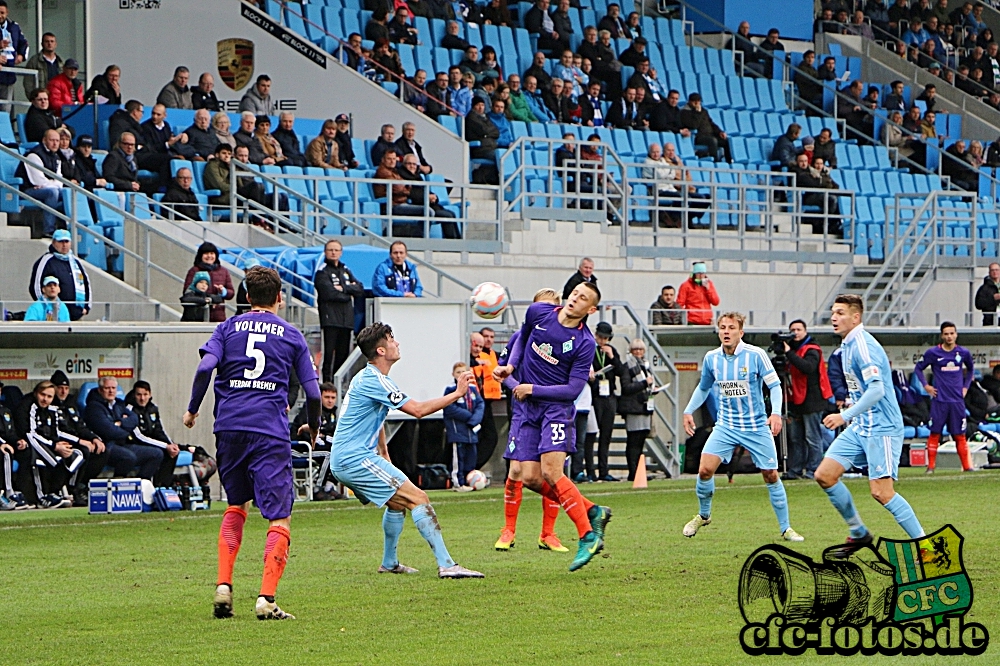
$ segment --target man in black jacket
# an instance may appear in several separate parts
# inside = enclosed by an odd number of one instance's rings
[[[335,119],[337,131],[334,139],[338,144],[340,162],[352,169],[358,168],[359,164],[354,152],[352,142],[352,138],[350,132],[350,118],[345,114],[339,114]]]
[[[105,442],[109,457],[109,464],[113,465],[115,478],[127,478],[133,469],[137,469],[139,478],[153,480],[164,461],[165,446],[150,445],[137,440],[134,432],[139,426],[138,418],[117,395],[118,384],[114,377],[106,376],[99,379],[98,388],[92,391],[86,398],[85,418],[87,426]]]
[[[196,161],[207,161],[213,154],[215,148],[218,143],[218,139],[210,128],[211,118],[210,112],[203,108],[197,110],[194,115],[194,123],[183,132],[188,138],[187,145],[193,154],[192,159]]]
[[[793,80],[798,89],[799,97],[818,109],[822,109],[823,88],[819,80],[819,73],[815,66],[815,51],[809,50],[803,54],[803,59],[796,68]],[[805,107],[807,113],[812,114],[819,113],[816,109]]]
[[[996,322],[996,312],[1000,298],[1000,263],[990,263],[988,273],[975,295],[975,308],[983,312],[983,326],[994,326]]]
[[[622,129],[634,128],[635,129],[644,129],[644,125],[639,115],[639,111],[638,106],[635,101],[636,92],[634,88],[629,87],[625,89],[624,93],[620,99],[612,103],[608,111],[605,123],[606,126]]]
[[[588,282],[596,286],[597,282],[597,277],[593,275],[594,267],[594,263],[592,259],[588,257],[584,257],[580,262],[578,269],[567,281],[564,287],[562,297],[564,301],[568,299],[574,288],[582,282]]]
[[[788,447],[785,479],[811,478],[822,460],[824,438],[822,430],[822,419],[830,404],[829,399],[833,396],[820,346],[808,335],[805,322],[801,320],[794,320],[788,327],[794,337],[794,341],[784,343],[784,350],[789,369],[790,389],[790,399],[787,404],[788,417]]]
[[[726,133],[712,121],[708,111],[703,108],[701,95],[695,92],[690,94],[688,104],[681,110],[681,125],[685,128],[696,132],[694,144],[704,146],[708,151],[708,156],[718,162],[718,149],[722,148],[725,162],[732,163],[730,144]]]
[[[77,138],[75,162],[77,169],[77,175],[80,179],[80,183],[85,189],[92,191],[98,187],[103,188],[106,184],[106,180],[100,176],[97,166],[96,159],[92,156],[93,148],[93,138],[89,135],[81,135]]]
[[[684,137],[690,136],[691,132],[681,125],[681,109],[679,105],[680,92],[672,89],[667,94],[665,99],[652,108],[649,118],[649,130],[664,132],[672,132]]]
[[[44,88],[37,88],[31,91],[29,98],[31,105],[25,116],[24,127],[26,136],[22,138],[22,142],[41,142],[46,130],[51,129],[56,129],[61,125],[61,121],[54,116],[49,107],[49,92]]]
[[[176,219],[196,221],[201,221],[198,199],[191,188],[193,177],[190,169],[183,167],[176,174],[161,202],[167,210],[166,216],[172,219]]]
[[[113,185],[116,191],[125,192],[135,192],[140,190],[140,184],[137,177],[138,165],[135,156],[137,140],[135,135],[130,132],[123,132],[119,137],[116,148],[107,155],[102,166],[102,172],[105,180]]]
[[[192,108],[196,109],[206,109],[211,112],[218,112],[224,110],[214,91],[214,79],[211,73],[205,72],[199,77],[198,86],[191,88],[191,94]]]
[[[151,400],[151,386],[147,381],[139,380],[134,383],[132,391],[126,396],[126,405],[136,416],[139,425],[132,431],[136,441],[140,443],[164,449],[163,460],[153,479],[155,487],[167,487],[172,485],[174,470],[180,446],[173,442],[164,429],[158,408]]]
[[[549,5],[549,0],[537,0],[534,6],[525,13],[522,22],[524,27],[529,33],[538,35],[538,41],[537,46],[539,50],[553,54],[560,54],[569,47],[569,36],[558,33],[555,29],[555,25],[548,13]]]
[[[109,119],[109,141],[111,146],[117,145],[123,132],[131,132],[137,144],[133,152],[137,169],[152,171],[165,176],[163,182],[169,181],[169,155],[150,151],[145,144],[145,133],[140,123],[142,119],[144,108],[141,102],[134,100],[129,100],[123,109],[116,110]]]
[[[604,125],[604,120],[601,102],[601,90],[602,86],[600,80],[592,79],[588,85],[587,93],[578,98],[581,114],[580,121],[582,125],[590,127],[598,127]]]
[[[281,111],[279,118],[278,128],[270,135],[280,143],[285,160],[284,165],[303,167],[307,165],[305,156],[301,150],[301,144],[299,138],[294,130],[294,114],[287,111]]]
[[[317,272],[314,279],[317,303],[320,315],[320,322],[323,333],[323,381],[332,381],[334,375],[346,359],[350,351],[351,334],[354,328],[354,311],[353,298],[364,294],[364,286],[340,260],[343,252],[342,244],[336,240],[330,240],[324,245],[325,263]]]
[[[485,115],[485,103],[480,96],[473,99],[471,111],[465,118],[465,139],[470,142],[478,141],[480,146],[470,148],[470,157],[474,159],[489,159],[493,157],[496,150],[500,132],[496,125]]]
[[[752,76],[764,76],[765,66],[762,60],[766,58],[752,40],[750,33],[750,25],[746,20],[739,24],[737,32],[726,44],[725,49],[739,51],[742,55],[743,66],[746,73]]]
[[[433,172],[433,167],[428,163],[423,154],[422,147],[415,139],[416,131],[416,127],[414,123],[408,121],[403,123],[402,128],[402,136],[395,141],[396,151],[401,158],[411,154],[416,155],[419,165],[419,172],[424,175],[428,174]]]
[[[57,411],[57,426],[60,431],[73,435],[78,440],[72,444],[74,449],[80,450],[85,457],[85,461],[75,476],[71,478],[73,488],[69,488],[72,494],[74,506],[88,506],[89,481],[102,472],[107,460],[107,453],[103,441],[87,427],[77,406],[77,396],[70,393],[70,383],[66,374],[61,370],[57,370],[50,379],[55,388],[55,396],[50,407]]]
[[[618,56],[618,60],[625,66],[636,67],[641,60],[649,57],[645,50],[648,43],[646,39],[642,37],[638,37],[632,41],[631,45]]]
[[[614,428],[614,421],[617,410],[616,381],[625,375],[625,369],[615,349],[610,344],[613,334],[611,325],[607,322],[598,322],[594,334],[597,345],[592,366],[595,376],[590,382],[592,393],[593,408],[599,429],[598,440],[598,481],[618,481],[609,472],[608,459],[610,444]]]
[[[411,182],[424,183],[424,178],[419,169],[420,164],[416,155],[412,153],[404,156],[402,162],[397,171],[403,179]],[[431,213],[435,218],[455,218],[455,214],[441,205],[436,194],[430,191],[428,206]],[[423,208],[425,204],[425,197],[428,189],[426,185],[411,185],[408,203]],[[458,239],[462,236],[456,222],[441,221],[443,237],[449,239]]]

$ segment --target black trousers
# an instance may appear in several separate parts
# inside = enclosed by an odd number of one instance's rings
[[[107,449],[100,453],[92,452],[81,446],[75,446],[85,455],[85,461],[76,474],[75,489],[84,492],[88,490],[90,480],[97,477],[103,469],[106,463],[108,456]]]
[[[593,451],[596,435],[587,433],[587,425],[589,412],[577,412],[575,421],[576,437],[576,450],[572,457],[571,466],[571,477],[575,478],[579,473],[584,472],[591,478],[596,478],[593,457]]]
[[[177,457],[172,457],[164,450],[162,462],[154,475],[152,481],[155,487],[173,487],[174,471],[177,459]]]
[[[593,407],[598,424],[599,431],[598,438],[598,475],[601,479],[609,474],[608,458],[617,406],[616,396],[606,397],[593,397]]]
[[[323,327],[323,359],[322,378],[324,382],[331,382],[337,371],[346,360],[350,352],[350,345],[352,332],[352,328],[332,327]]]
[[[728,163],[732,163],[732,158],[729,140],[714,136],[713,134],[704,133],[698,131],[694,143],[695,145],[704,146],[708,152],[708,157],[715,161],[718,161],[718,152],[721,147],[724,154],[724,160]]]
[[[628,481],[634,481],[639,461],[644,451],[645,441],[649,433],[648,429],[643,430],[627,431],[626,438],[626,457],[628,468]]]
[[[492,409],[492,405],[497,400],[484,400],[485,406],[480,431],[478,434],[478,443],[476,469],[482,469],[488,462],[491,458],[498,442],[498,435]]]

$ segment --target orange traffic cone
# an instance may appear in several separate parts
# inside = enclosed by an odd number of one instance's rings
[[[640,457],[638,463],[633,483],[633,489],[644,489],[648,487],[645,459],[645,454],[643,453]]]

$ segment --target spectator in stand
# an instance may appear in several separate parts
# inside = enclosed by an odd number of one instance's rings
[[[205,161],[211,158],[215,147],[219,142],[217,138],[211,129],[211,119],[210,112],[203,107],[195,111],[193,124],[184,130],[183,134],[188,137],[187,146],[194,155],[190,158],[196,161]]]
[[[537,81],[534,76],[526,75],[524,79],[524,93],[525,99],[532,113],[539,122],[551,122],[556,118],[546,104],[543,92],[539,90]]]
[[[441,205],[436,194],[427,191],[427,187],[423,185],[411,184],[408,203],[418,207],[423,211],[425,204],[425,197],[429,196],[427,203],[427,208],[432,216],[436,218],[456,218],[455,214]],[[397,171],[402,178],[413,183],[422,183],[426,181],[419,170],[420,164],[415,154],[406,154],[402,159]],[[447,239],[461,239],[461,234],[457,223],[442,221],[441,223],[443,237]]]
[[[151,387],[148,382],[140,380],[134,383],[133,388],[126,396],[126,403],[137,416],[139,423],[138,427],[133,431],[135,438],[142,443],[163,448],[165,453],[163,463],[154,478],[154,486],[161,487],[172,485],[176,458],[180,450],[178,445],[174,443],[165,431],[162,419],[157,406],[151,400]]]
[[[594,261],[588,257],[583,257],[580,262],[577,270],[566,282],[563,289],[563,301],[567,300],[575,287],[584,282],[597,285],[597,277],[594,273]]]
[[[571,5],[570,0],[559,0],[556,8],[550,13],[550,17],[553,23],[553,32],[561,37],[560,42],[567,43],[571,42],[573,31],[572,22],[569,12]]]
[[[481,98],[488,109],[491,105],[491,102],[494,98],[497,85],[496,80],[491,77],[484,77],[480,83],[473,88],[473,98]],[[464,77],[472,76],[472,73],[466,73]]]
[[[992,396],[995,401],[1000,402],[1000,365],[994,365],[990,373],[984,375],[980,383],[985,390]]]
[[[901,113],[906,110],[906,103],[904,97],[904,82],[896,80],[890,84],[892,92],[886,96],[883,102],[883,108],[890,111],[896,110]]]
[[[362,48],[362,36],[358,33],[354,32],[349,35],[346,44],[342,43],[337,52],[339,60],[350,69],[364,75],[368,69],[367,62],[367,56],[371,55],[370,51]]]
[[[49,94],[49,108],[56,117],[62,117],[62,107],[66,105],[76,105],[83,104],[83,85],[76,78],[79,68],[77,61],[70,57],[64,62],[62,72],[48,81],[46,88]]]
[[[476,383],[472,382],[468,386],[464,400],[453,402],[446,407],[443,412],[447,444],[452,445],[452,482],[456,491],[464,493],[475,489],[468,485],[466,479],[476,467],[478,455],[477,447],[478,437],[484,417],[485,402]],[[464,362],[456,362],[453,367],[452,374],[456,383],[444,388],[444,396],[455,392],[459,378],[470,370]]]
[[[99,173],[95,159],[92,155],[93,149],[93,140],[91,136],[87,135],[82,135],[77,139],[75,163],[77,168],[77,175],[81,185],[90,192],[99,187],[102,188],[106,186],[107,182],[104,178],[99,177]]]
[[[205,109],[211,112],[219,112],[223,110],[222,105],[218,99],[214,91],[214,79],[211,73],[205,72],[199,77],[198,86],[190,88],[191,100],[191,108],[196,109]]]
[[[919,141],[918,137],[907,133],[902,126],[903,120],[902,114],[898,111],[894,111],[890,114],[889,121],[883,125],[882,134],[879,141],[890,148],[895,148],[902,157],[907,158],[911,157],[915,151],[912,145],[914,141]]]
[[[465,50],[463,59],[457,64],[463,74],[470,73],[474,76],[475,82],[478,85],[486,75],[485,68],[479,60],[479,50],[475,45],[471,45]]]
[[[115,65],[109,65],[103,74],[96,75],[92,81],[90,88],[85,92],[85,98],[89,101],[96,99],[98,104],[107,104],[120,105],[122,102],[120,83],[121,75],[121,70],[119,66]]]
[[[628,82],[628,87],[638,90],[641,88],[645,90],[645,98],[651,104],[655,104],[661,101],[665,95],[656,77],[655,70],[651,70],[649,57],[642,57],[636,65],[636,70]]]
[[[529,75],[535,78],[539,88],[545,90],[551,87],[551,82],[552,78],[548,72],[549,68],[547,63],[545,54],[540,51],[535,53],[532,65],[524,74],[526,80]]]
[[[175,135],[170,125],[166,120],[166,108],[161,104],[156,104],[152,109],[150,118],[141,124],[144,145],[146,150],[153,154],[161,156],[162,162],[159,170],[160,182],[164,184],[168,183],[171,177],[169,160],[179,157],[194,157],[194,150],[189,150],[186,145],[188,138],[186,134],[182,133]]]
[[[401,241],[395,241],[390,247],[389,256],[386,260],[378,265],[373,275],[372,290],[376,297],[421,297],[423,292],[416,265],[407,258],[407,246]]]
[[[375,144],[371,148],[370,153],[372,164],[381,165],[383,154],[388,151],[396,152],[398,157],[400,154],[395,143],[395,129],[393,125],[389,124],[385,124],[381,126],[380,135]]]
[[[33,461],[31,465],[34,484],[29,483],[20,489],[25,492],[27,503],[46,509],[71,507],[72,501],[65,498],[63,488],[83,465],[85,457],[82,451],[74,449],[71,442],[76,441],[76,437],[60,430],[57,411],[51,408],[55,395],[55,388],[50,381],[42,381],[37,384],[30,396],[25,396],[14,411],[14,429],[31,445]]]
[[[498,84],[503,83],[503,71],[501,66],[497,60],[496,51],[491,45],[485,45],[481,52],[481,62],[483,69],[484,78],[491,77],[495,79]]]
[[[883,31],[890,32],[890,24],[888,10],[883,0],[869,0],[864,6],[864,16],[868,18],[873,26],[878,28]]]
[[[269,117],[265,115],[256,116],[255,123],[254,137],[258,146],[265,156],[265,164],[269,158],[276,166],[284,166],[289,165],[283,153],[281,145],[270,133],[271,122]]]
[[[774,168],[779,169],[783,167],[790,168],[795,164],[797,151],[795,143],[799,138],[801,127],[798,123],[791,123],[784,134],[776,140],[769,159],[780,163]]]
[[[937,93],[935,84],[926,84],[921,94],[917,97],[917,101],[921,101],[925,103],[926,109],[928,111],[935,111]]]
[[[726,43],[725,50],[733,50],[742,53],[743,71],[763,77],[765,73],[765,64],[762,60],[766,57],[762,54],[759,48],[752,40],[750,33],[750,25],[746,20],[739,24],[736,34]]]
[[[578,54],[583,58],[590,60],[594,76],[605,84],[605,94],[607,99],[616,99],[621,93],[622,88],[621,75],[622,63],[618,60],[615,52],[610,45],[610,32],[604,31],[598,32],[596,28],[588,25],[584,30],[584,42],[578,47]]]
[[[626,458],[628,469],[628,480],[633,482],[636,478],[638,464],[644,453],[645,442],[651,430],[651,415],[652,389],[654,385],[654,377],[649,362],[645,359],[646,347],[642,339],[636,338],[629,343],[629,353],[625,358],[624,371],[621,377],[621,396],[618,402],[618,412],[624,417],[626,432]]]
[[[168,217],[184,220],[202,221],[199,210],[199,202],[191,187],[193,180],[192,170],[182,166],[177,172],[160,203],[168,210]]]
[[[996,322],[996,314],[997,308],[1000,303],[1000,263],[991,263],[988,268],[988,275],[984,278],[984,282],[978,289],[975,295],[975,307],[983,313],[983,326],[994,326]]]
[[[953,184],[966,191],[974,191],[978,189],[978,172],[971,165],[964,140],[960,139],[943,151],[946,156],[941,158],[941,175],[949,176]]]
[[[26,114],[24,123],[27,142],[41,142],[46,130],[55,130],[61,125],[61,121],[55,117],[49,108],[49,92],[43,88],[35,88],[29,95],[30,106]]]
[[[621,18],[619,5],[614,3],[607,4],[607,13],[599,22],[597,26],[598,30],[607,30],[613,39],[633,39],[626,25],[625,21]]]
[[[447,107],[449,100],[448,76],[446,72],[438,72],[435,76],[434,80],[428,82],[425,88],[427,104],[425,114],[437,121],[441,116],[452,115]]]
[[[45,131],[41,142],[27,153],[25,162],[18,163],[14,176],[21,179],[20,190],[28,197],[53,208],[61,209],[62,182],[27,164],[43,167],[62,177],[62,167],[59,150],[60,138],[58,131],[50,129]],[[56,229],[59,219],[53,214],[43,210],[43,236],[51,238]]]
[[[425,0],[408,0],[406,6],[413,17],[422,17],[428,19],[434,18],[434,13],[430,3]]]
[[[454,21],[449,21],[446,26],[446,35],[442,38],[441,47],[447,49],[464,51],[469,48],[469,42],[460,36],[460,26],[458,22]]]
[[[394,142],[395,152],[401,157],[411,154],[416,156],[420,165],[419,170],[421,174],[428,174],[433,171],[433,167],[428,163],[423,154],[422,146],[415,140],[416,134],[416,127],[414,123],[407,121],[402,125],[402,136]]]
[[[516,74],[512,74],[508,78],[509,91],[507,103],[508,114],[511,120],[526,122],[538,122],[539,120],[532,111],[528,101],[527,96],[521,88],[521,81],[520,76]],[[593,82],[592,86],[596,85],[599,93],[600,91],[600,86],[599,82]]]
[[[381,183],[372,184],[372,189],[376,199],[387,199],[386,203],[382,205],[382,215],[417,217],[422,216],[423,209],[409,203],[410,192],[411,188],[408,184],[392,184],[390,193],[387,184]],[[404,181],[397,171],[399,157],[394,150],[388,150],[383,153],[380,164],[375,173],[375,179]],[[423,225],[404,224],[406,225],[394,225],[390,235],[423,237]]]
[[[707,277],[707,265],[703,262],[695,262],[692,267],[692,274],[680,287],[677,298],[678,305],[687,311],[687,324],[692,325],[710,325],[714,322],[712,307],[719,306],[720,300],[714,285]]]
[[[766,38],[760,43],[759,48],[761,51],[769,53],[786,51],[785,45],[779,41],[780,34],[778,28],[771,28],[768,32]],[[765,71],[772,71],[772,60],[769,58],[764,59]]]
[[[275,115],[276,111],[276,106],[270,94],[271,84],[271,78],[265,74],[261,74],[257,78],[254,86],[247,91],[241,99],[239,106],[239,111],[244,112],[251,112],[254,116],[261,115]]]
[[[202,271],[207,272],[211,279],[210,294],[219,295],[225,300],[232,300],[235,295],[235,290],[228,270],[220,265],[218,248],[212,242],[204,242],[198,248],[193,266],[188,270],[183,287],[185,291],[193,280],[195,273]],[[220,322],[226,319],[225,305],[221,303],[212,306],[210,314],[210,322]]]
[[[131,133],[137,144],[133,151],[137,169],[149,170],[162,175],[166,174],[163,182],[169,181],[170,174],[169,155],[148,149],[145,143],[145,133],[143,128],[140,124],[143,116],[143,104],[136,100],[129,100],[125,105],[124,109],[119,109],[112,114],[109,120],[109,138],[111,145],[117,145],[123,132]]]
[[[580,120],[581,124],[590,127],[600,127],[604,125],[603,109],[601,99],[601,90],[602,86],[599,80],[594,79],[589,82],[586,94],[579,97],[578,102],[581,112]]]
[[[164,463],[165,448],[141,442],[136,438],[134,432],[139,426],[138,418],[122,399],[117,398],[118,384],[116,378],[109,376],[99,378],[97,390],[91,391],[86,401],[85,418],[87,426],[104,441],[108,452],[108,462],[114,469],[114,475],[118,478],[128,477],[132,470],[136,468],[139,477],[152,481],[158,474]],[[172,473],[173,463],[172,459],[169,464]]]
[[[471,107],[472,94],[472,90],[464,84],[463,77],[463,73],[457,65],[451,67],[448,72],[448,105],[452,107],[458,115],[464,117],[469,111]]]
[[[38,300],[31,304],[24,315],[24,322],[71,322],[67,306],[59,298],[60,290],[59,279],[54,276],[47,276],[42,281],[42,293]]]
[[[218,144],[224,144],[229,145],[231,150],[236,147],[236,141],[230,130],[230,121],[228,115],[223,112],[216,112],[212,118],[212,134],[216,139]]]
[[[422,69],[418,69],[411,78],[407,80],[408,85],[404,84],[403,88],[404,102],[422,113],[426,113],[428,105],[428,96],[425,90],[425,86],[427,79],[427,75],[426,71]]]
[[[138,164],[135,156],[137,141],[135,135],[130,132],[123,132],[120,136],[115,149],[109,152],[102,165],[102,172],[106,182],[111,184],[115,190],[122,192],[137,192],[141,188],[138,179]]]
[[[832,137],[832,131],[828,128],[824,128],[817,136],[812,158],[821,157],[828,166],[833,169],[837,168],[836,145]]]
[[[514,139],[512,126],[505,113],[506,105],[502,99],[497,98],[493,100],[491,111],[486,115],[499,131],[499,136],[497,140],[497,146],[500,148],[507,148],[513,143]]]
[[[307,166],[306,156],[302,153],[300,140],[293,128],[295,119],[293,112],[282,111],[279,117],[279,126],[271,135],[272,139],[277,142],[279,150],[285,159],[283,165],[302,167]]]
[[[823,85],[818,82],[819,74],[814,65],[815,61],[815,51],[809,50],[803,54],[803,59],[796,68],[793,78],[794,82],[798,89],[799,97],[813,107],[807,106],[802,107],[809,116],[817,113],[816,109],[822,109]]]
[[[910,24],[909,28],[902,36],[902,41],[909,46],[919,48],[930,39],[930,35],[923,27],[923,21],[916,17]]]
[[[359,164],[353,149],[350,131],[350,118],[345,114],[339,114],[335,120],[336,133],[335,138],[339,148],[339,157],[343,165],[350,169],[358,168]]]
[[[375,43],[371,60],[387,71],[380,73],[389,80],[396,78],[402,79],[406,77],[406,73],[402,65],[398,52],[392,50],[388,40],[380,40]]]
[[[216,148],[215,153],[216,159],[210,160],[206,166],[203,176],[204,189],[209,190],[214,189],[220,192],[220,196],[210,197],[209,202],[216,206],[229,206],[231,194],[230,177],[231,161],[234,156],[233,151],[229,144],[221,143]],[[263,185],[252,178],[247,176],[238,176],[237,181],[237,194],[262,205],[267,205]],[[240,146],[237,158],[241,156],[249,160],[248,149],[244,146]]]
[[[638,129],[643,129],[643,122],[639,115],[638,105],[635,102],[635,88],[627,87],[620,99],[612,103],[608,111],[605,123],[608,126],[620,129],[627,129],[631,128]]]
[[[910,11],[907,0],[897,0],[888,8],[887,13],[889,31],[895,35],[899,35],[901,31],[901,23],[908,22]]]
[[[0,0],[0,30],[5,35],[4,44],[0,52],[0,67],[18,67],[25,61],[28,48],[28,43],[19,25],[8,17],[8,8],[6,0]],[[14,88],[17,77],[13,73],[0,73],[0,100],[13,100]],[[2,105],[2,111],[10,111],[9,105]]]
[[[397,7],[392,21],[388,22],[387,29],[390,42],[400,44],[407,44],[415,46],[418,44],[418,37],[416,28],[409,24],[409,11],[406,4]]]
[[[549,13],[549,0],[536,0],[534,6],[526,12],[522,20],[522,25],[532,34],[538,35],[537,49],[550,54],[558,54],[569,47],[569,36],[560,34],[556,31],[554,22]]]
[[[335,374],[349,355],[351,338],[354,326],[354,297],[364,297],[364,285],[341,260],[343,252],[342,244],[336,240],[329,240],[324,247],[324,262],[315,274],[314,282],[323,336],[323,362],[322,373],[323,381],[332,381]]]
[[[665,325],[680,325],[684,323],[684,311],[676,301],[676,293],[675,288],[671,285],[666,285],[661,288],[661,293],[657,300],[652,303],[650,307],[651,315],[651,323],[656,326]]]
[[[824,60],[823,65],[818,72],[819,76],[818,77],[820,81],[838,81],[838,75],[836,71],[836,60],[831,56],[826,57]]]
[[[373,11],[371,17],[365,26],[365,39],[377,43],[383,40],[387,42],[391,39],[388,28],[388,13],[385,9],[381,7]]]
[[[26,96],[30,96],[33,89],[46,87],[49,80],[56,77],[62,70],[64,60],[56,53],[57,43],[56,37],[52,32],[47,32],[42,35],[40,51],[27,60],[24,65],[24,69],[35,69],[38,74],[36,80],[27,75],[23,79],[23,85]]]
[[[824,226],[831,233],[840,234],[839,205],[836,195],[812,191],[802,195],[802,203],[807,206],[815,206],[820,209],[817,220],[813,225],[814,233],[824,233]],[[808,156],[801,152],[797,157],[796,165],[789,171],[795,174],[795,185],[802,188],[819,189],[835,189],[831,180],[823,178],[828,175],[823,164],[822,159],[814,154],[814,164],[810,165]],[[813,165],[819,164],[822,171]]]
[[[851,22],[845,30],[845,33],[862,37],[865,40],[874,41],[874,33],[872,27],[865,20],[865,13],[860,9],[855,11],[851,18]]]
[[[333,120],[328,119],[323,122],[321,134],[314,139],[308,144],[305,157],[309,166],[331,169],[347,170],[348,166],[341,162],[339,157],[340,145],[336,139],[337,125]]]
[[[623,66],[636,67],[643,58],[648,58],[647,49],[648,42],[645,38],[639,37],[631,42],[629,46],[619,54],[618,59]]]
[[[200,271],[194,274],[190,284],[180,299],[183,309],[181,321],[186,322],[196,322],[203,323],[208,321],[209,308],[215,304],[223,303],[223,299],[220,295],[210,293],[210,275],[206,272]]]
[[[708,152],[708,156],[714,160],[719,161],[718,152],[721,147],[725,162],[732,163],[732,158],[728,136],[721,128],[712,121],[708,111],[703,108],[701,95],[696,92],[689,95],[688,104],[681,110],[681,126],[686,129],[696,131],[694,143],[705,147]]]
[[[240,129],[232,135],[238,147],[246,147],[249,152],[249,162],[256,165],[270,164],[274,164],[274,160],[265,154],[255,136],[256,126],[256,117],[251,111],[245,111],[240,114]]]
[[[543,92],[543,98],[547,107],[552,114],[555,122],[563,122],[561,111],[563,88],[565,84],[561,78],[552,78],[549,90]]]
[[[78,175],[75,160],[76,154],[72,146],[72,135],[70,131],[67,127],[63,126],[58,129],[60,140],[59,150],[61,165],[61,171],[64,178],[78,185],[80,184],[80,179]]]
[[[670,90],[663,101],[653,107],[649,117],[649,129],[660,132],[671,132],[686,137],[690,136],[690,130],[682,127],[680,119],[681,115],[681,110],[678,105],[680,96],[678,90]]]
[[[500,130],[485,114],[485,102],[480,98],[476,98],[472,104],[472,109],[465,119],[465,139],[470,142],[479,142],[478,147],[470,147],[470,157],[474,159],[492,159],[498,146],[497,142],[500,137]]]
[[[512,26],[513,23],[508,9],[505,0],[491,0],[482,11],[482,17],[486,25],[508,26]]]
[[[183,66],[179,66],[175,68],[173,79],[162,88],[157,97],[157,104],[162,104],[165,108],[193,109],[192,92],[188,85],[189,77],[189,69]]]

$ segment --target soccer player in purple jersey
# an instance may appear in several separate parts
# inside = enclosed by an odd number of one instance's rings
[[[611,509],[589,502],[563,473],[567,454],[575,450],[575,402],[588,379],[596,345],[593,335],[584,323],[586,316],[595,312],[600,301],[600,293],[593,283],[582,283],[573,289],[565,306],[560,308],[546,303],[534,303],[529,307],[518,338],[511,351],[507,366],[498,366],[493,376],[501,382],[516,371],[519,383],[514,390],[514,397],[523,403],[523,416],[517,435],[509,442],[507,457],[520,462],[523,485],[560,504],[577,527],[579,535],[578,553],[568,569],[575,571],[586,565],[603,547],[604,530],[611,517]]]
[[[316,439],[321,407],[319,384],[307,344],[301,333],[276,314],[282,306],[280,276],[272,269],[257,266],[246,271],[245,287],[252,310],[220,323],[200,351],[202,358],[195,376],[189,405],[183,419],[185,427],[193,427],[214,370],[216,374],[214,420],[219,476],[230,504],[223,516],[218,542],[218,577],[213,609],[217,618],[232,617],[232,589],[233,569],[240,546],[250,500],[254,499],[269,525],[264,553],[264,574],[255,610],[258,619],[295,619],[276,605],[274,595],[286,564],[290,538],[290,516],[294,496],[287,414],[288,380],[293,367],[307,398],[308,421],[311,443]]]
[[[974,362],[971,353],[965,348],[957,345],[957,327],[951,322],[943,322],[941,326],[941,344],[927,350],[913,371],[920,379],[925,389],[932,399],[930,412],[931,420],[930,428],[931,432],[927,442],[928,463],[926,473],[934,473],[938,446],[945,424],[954,439],[957,452],[964,471],[971,471],[973,467],[965,435],[966,427],[966,410],[964,399],[974,377]],[[932,369],[933,385],[927,384],[924,372],[928,366]]]

